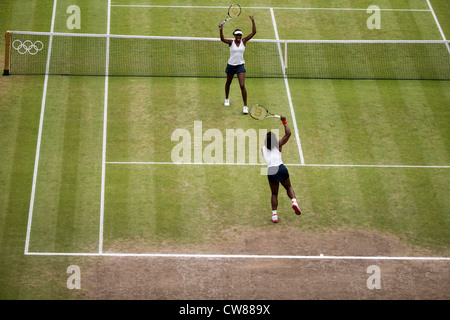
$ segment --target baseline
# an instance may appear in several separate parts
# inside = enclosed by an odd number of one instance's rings
[[[28,252],[27,255],[50,256],[96,256],[119,257],[137,257],[170,258],[191,258],[214,259],[295,259],[302,260],[310,259],[333,260],[397,260],[420,261],[450,261],[450,257],[425,257],[379,256],[329,256],[321,254],[314,256],[313,255],[307,256],[285,255],[254,255],[220,254],[169,254],[147,253],[58,253],[36,252]]]

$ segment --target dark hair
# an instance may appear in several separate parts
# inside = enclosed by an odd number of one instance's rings
[[[279,143],[276,136],[273,132],[269,131],[266,136],[265,143],[266,148],[270,150],[273,147],[275,147],[277,150],[279,146]]]

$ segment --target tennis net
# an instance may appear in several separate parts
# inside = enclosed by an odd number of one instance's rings
[[[113,35],[10,31],[7,34],[4,74],[29,75],[48,74],[53,75],[144,76],[175,77],[225,77],[225,69],[229,54],[229,48],[217,38],[160,37],[150,36]],[[245,55],[246,77],[271,78],[374,79],[417,79],[450,80],[450,41],[428,40],[392,40],[368,41],[310,40],[272,40],[252,39],[247,45]]]

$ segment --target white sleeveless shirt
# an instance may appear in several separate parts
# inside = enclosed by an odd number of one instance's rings
[[[228,63],[229,64],[233,66],[241,65],[245,63],[244,57],[245,46],[242,40],[240,41],[240,45],[238,46],[236,45],[235,40],[233,40],[231,45],[230,46],[230,57]]]
[[[265,146],[263,146],[262,151],[264,157],[268,165],[268,167],[276,167],[282,164],[283,164],[282,159],[281,152],[276,148],[269,149]]]

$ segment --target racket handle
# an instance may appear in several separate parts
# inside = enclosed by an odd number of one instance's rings
[[[275,117],[280,118],[280,116],[278,115],[274,115]]]
[[[226,21],[226,20],[222,22],[221,25],[224,25]]]

